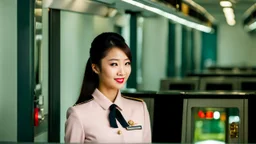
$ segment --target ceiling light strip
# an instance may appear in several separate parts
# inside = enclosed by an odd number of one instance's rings
[[[220,1],[220,5],[223,7],[231,7],[232,5],[233,4],[229,1]]]
[[[246,10],[246,11],[243,15],[244,18],[247,18],[256,8],[256,3],[254,4],[249,8]]]
[[[256,29],[256,21],[255,21],[248,26],[250,30],[252,30]]]
[[[152,12],[165,17],[171,20],[186,26],[192,28],[208,33],[212,32],[213,31],[212,28],[208,27],[204,25],[189,21],[185,19],[179,17],[173,14],[169,13],[157,8],[149,6],[139,2],[132,0],[121,0],[125,2],[141,8]]]
[[[182,1],[191,5],[197,9],[198,10],[202,12],[200,13],[203,13],[211,22],[215,22],[216,21],[214,17],[207,12],[206,9],[201,6],[192,0],[184,0]]]

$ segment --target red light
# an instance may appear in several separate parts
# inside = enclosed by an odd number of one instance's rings
[[[38,117],[39,113],[39,108],[34,108],[34,126],[38,126],[39,125],[39,121]]]
[[[198,113],[199,118],[205,118],[205,115],[203,111],[201,109]]]
[[[206,114],[206,119],[212,119],[213,117],[213,112],[211,111],[207,111]]]

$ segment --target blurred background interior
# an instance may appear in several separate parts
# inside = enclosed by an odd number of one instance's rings
[[[120,0],[0,0],[0,142],[45,142],[64,143],[64,125],[66,118],[66,110],[75,103],[79,94],[86,62],[89,56],[90,44],[94,37],[103,32],[116,32],[122,35],[131,49],[133,57],[132,73],[122,92],[126,95],[144,99],[147,104],[151,118],[153,143],[254,143],[256,139],[253,133],[256,128],[254,116],[256,83],[256,37],[255,33],[256,25],[256,0]]]

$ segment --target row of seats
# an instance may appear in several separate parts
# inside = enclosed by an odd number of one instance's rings
[[[170,78],[162,79],[160,83],[160,90],[164,91],[169,90],[201,90],[205,91],[210,90],[226,90],[233,91],[231,90],[251,91],[256,91],[256,78],[254,77],[186,77],[184,78]]]
[[[256,67],[240,66],[211,66],[206,68],[207,71],[218,72],[254,72],[256,71]]]

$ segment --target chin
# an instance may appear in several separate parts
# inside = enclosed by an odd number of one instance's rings
[[[125,86],[123,85],[121,86],[116,87],[116,89],[121,89]]]
[[[120,85],[116,85],[115,88],[118,89],[122,89],[124,86],[124,84],[118,84]]]
[[[122,85],[118,84],[120,85],[115,84],[113,86],[112,84],[109,88],[108,86],[109,91],[110,89],[113,90],[119,90],[123,88],[124,87],[123,83]]]

